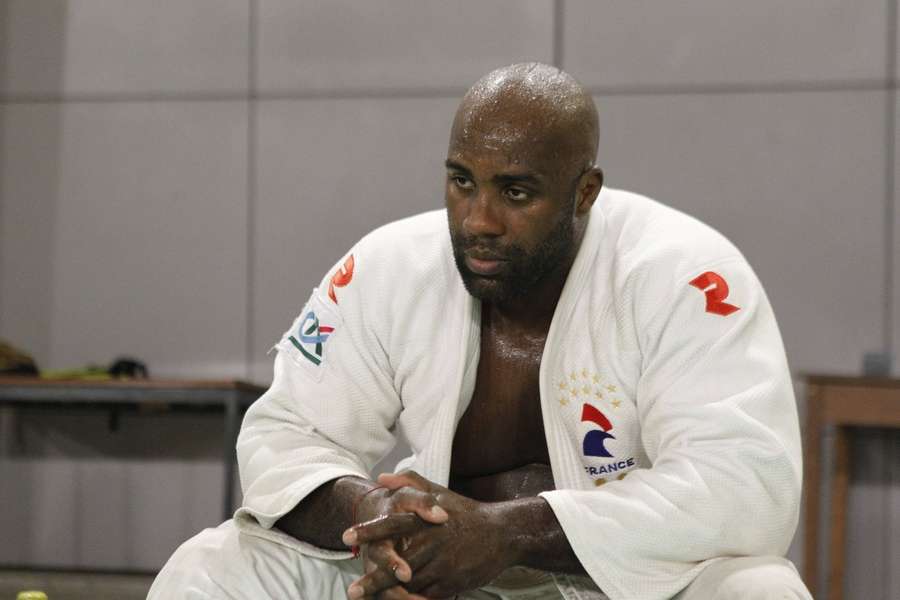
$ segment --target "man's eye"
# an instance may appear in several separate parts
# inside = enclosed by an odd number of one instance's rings
[[[473,182],[467,178],[462,176],[451,176],[451,181],[458,187],[462,189],[472,189],[474,186]]]
[[[510,188],[505,191],[507,197],[511,200],[515,202],[523,202],[527,201],[530,197],[529,193],[523,190],[516,188]]]

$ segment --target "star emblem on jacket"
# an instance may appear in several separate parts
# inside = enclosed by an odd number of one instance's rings
[[[636,459],[632,456],[621,457],[616,454],[622,450],[621,442],[617,441],[615,428],[616,414],[621,408],[624,401],[618,384],[600,370],[587,368],[565,369],[554,382],[558,394],[559,410],[563,411],[567,419],[573,419],[577,424],[580,442],[579,450],[583,458],[585,472],[598,487],[610,481],[623,479],[630,469],[636,466]]]
[[[567,371],[555,381],[555,387],[560,395],[560,406],[568,406],[571,400],[582,398],[590,401],[605,409],[618,409],[622,403],[622,399],[617,395],[619,388],[601,375],[598,371],[584,368]]]

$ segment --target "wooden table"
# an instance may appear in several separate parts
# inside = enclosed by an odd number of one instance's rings
[[[820,600],[838,600],[842,599],[845,558],[847,501],[850,475],[850,427],[900,428],[900,379],[861,377],[842,377],[819,375],[807,375],[807,408],[804,505],[805,511],[804,578],[814,597]],[[826,429],[829,425],[835,428],[833,465],[830,479],[831,493],[830,519],[829,570],[827,589],[821,594],[814,593],[818,575],[820,501],[822,480],[821,452]]]
[[[154,413],[167,410],[213,411],[224,412],[223,455],[224,476],[222,502],[224,519],[231,518],[234,500],[233,484],[236,461],[235,445],[243,412],[266,390],[260,386],[237,380],[215,380],[203,381],[181,380],[49,380],[19,377],[0,377],[0,406],[100,408],[110,411],[111,424],[114,425],[119,411],[137,408]]]

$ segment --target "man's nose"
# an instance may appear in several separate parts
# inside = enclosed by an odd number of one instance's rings
[[[500,236],[505,232],[497,200],[489,192],[481,192],[471,199],[468,214],[463,223],[463,227],[467,234],[474,236]]]

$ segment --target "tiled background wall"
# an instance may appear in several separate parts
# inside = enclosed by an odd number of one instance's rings
[[[32,351],[41,367],[77,366],[130,353],[146,361],[157,376],[271,378],[267,350],[301,307],[314,283],[357,238],[378,224],[442,204],[442,162],[454,105],[470,83],[493,67],[524,60],[552,61],[573,73],[596,93],[602,127],[600,157],[610,185],[644,192],[699,217],[731,237],[754,263],[776,309],[794,372],[860,373],[863,352],[895,348],[894,373],[900,373],[900,212],[893,209],[897,195],[897,0],[714,1],[448,0],[205,0],[128,3],[98,0],[7,0],[0,2],[0,337]],[[124,419],[118,432],[107,431],[103,415],[24,415],[1,418],[0,562],[155,569],[182,538],[218,520],[218,440],[208,420],[172,417]],[[865,434],[855,442],[855,479],[851,490],[849,587],[854,597],[900,598],[900,435],[888,431]]]

